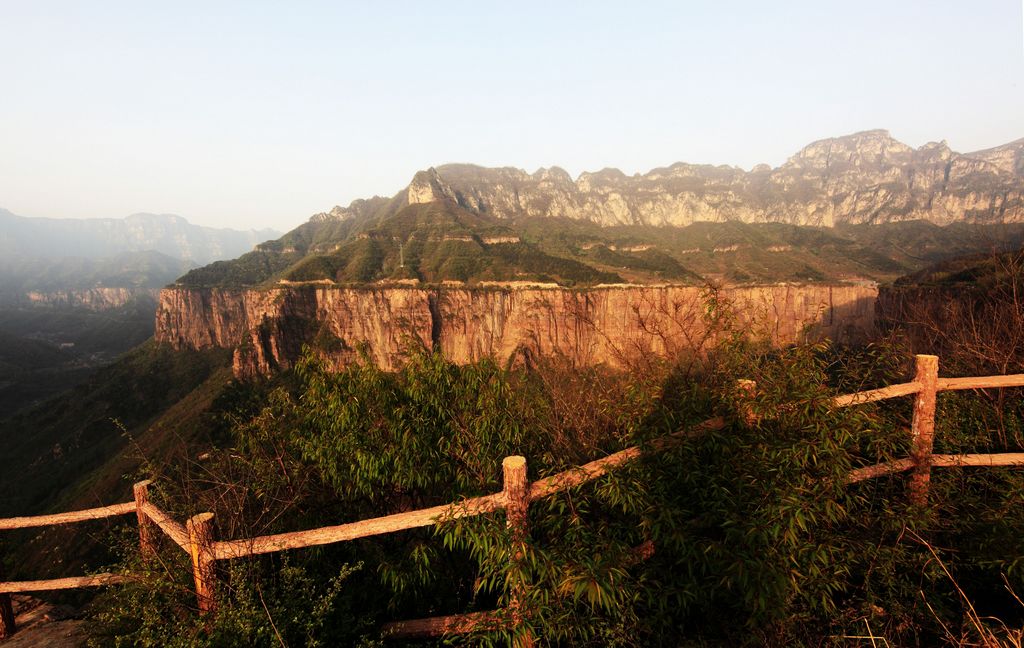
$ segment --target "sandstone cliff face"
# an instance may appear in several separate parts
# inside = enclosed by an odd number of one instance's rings
[[[59,308],[82,308],[95,311],[100,311],[118,308],[140,298],[156,301],[160,293],[160,289],[155,289],[116,287],[104,288],[76,289],[49,291],[29,291],[24,294],[24,300],[28,305],[35,306]]]
[[[559,217],[591,221],[604,225],[642,224],[683,226],[699,221],[779,222],[813,226],[890,222],[922,219],[944,225],[955,221],[982,222],[1024,222],[1024,140],[977,153],[961,154],[951,151],[944,142],[927,144],[916,150],[892,138],[886,131],[876,130],[811,143],[775,170],[763,164],[748,172],[738,168],[680,163],[641,175],[628,176],[614,169],[582,174],[575,181],[561,168],[542,169],[533,174],[514,168],[489,169],[470,165],[447,165],[417,173],[404,194],[409,205],[448,199],[477,212],[501,218],[528,217]]]
[[[705,302],[700,288],[679,286],[612,287],[583,290],[545,289],[434,289],[400,288],[356,289],[308,286],[261,290],[240,290],[169,288],[162,291],[156,316],[156,339],[180,348],[235,347],[234,371],[240,378],[266,375],[295,363],[305,343],[315,343],[321,354],[340,367],[355,359],[361,347],[375,363],[390,370],[398,366],[409,344],[439,348],[449,360],[462,364],[491,356],[503,362],[517,355],[561,355],[580,365],[606,364],[621,368],[641,354],[668,356],[697,345],[705,332]],[[803,335],[840,339],[861,339],[873,329],[876,288],[869,286],[811,286],[781,285],[724,289],[720,295],[732,303],[745,326],[765,332],[779,343],[794,342]]]

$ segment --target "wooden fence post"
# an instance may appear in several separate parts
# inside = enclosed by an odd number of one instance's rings
[[[933,449],[938,371],[938,356],[930,355],[915,355],[915,381],[923,385],[915,397],[911,433],[911,457],[915,463],[910,479],[910,499],[914,505],[923,505],[927,504],[930,478],[931,457]]]
[[[8,638],[14,634],[16,629],[15,617],[10,594],[0,594],[0,640]]]
[[[8,638],[16,632],[16,618],[13,611],[12,601],[9,594],[5,593],[0,594],[0,640]],[[4,572],[2,564],[0,562],[0,580],[3,580]]]
[[[153,480],[145,480],[133,484],[133,492],[135,500],[139,534],[140,550],[143,559],[148,561],[156,555],[155,539],[156,535],[156,525],[143,510],[143,505],[149,502],[148,493],[148,487]]]
[[[202,613],[214,612],[216,608],[215,556],[213,551],[214,533],[213,513],[206,512],[196,515],[187,520],[186,526],[189,538],[190,552],[192,560],[195,585],[199,608]]]
[[[756,382],[748,379],[739,379],[736,384],[740,399],[740,408],[743,419],[747,425],[752,426],[758,422],[758,417],[753,410],[752,403],[756,395]]]
[[[507,527],[512,530],[513,542],[518,546],[511,557],[514,562],[522,561],[524,549],[521,545],[526,541],[529,531],[528,523],[529,489],[527,477],[527,462],[523,456],[508,456],[503,461],[503,491],[506,502],[506,511]],[[515,584],[510,595],[510,608],[514,624],[518,627],[522,624],[524,606],[522,584]],[[532,634],[528,630],[513,643],[518,648],[531,648],[534,643]]]

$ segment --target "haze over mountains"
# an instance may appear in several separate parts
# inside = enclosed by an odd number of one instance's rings
[[[74,293],[83,293],[79,305],[112,306],[102,296],[106,291],[114,301],[139,292],[153,292],[193,267],[221,259],[230,259],[251,250],[256,243],[280,234],[274,230],[244,231],[197,226],[176,215],[135,214],[122,219],[55,219],[22,217],[0,208],[0,303],[45,303],[52,292],[58,303],[75,302]]]
[[[124,218],[70,219],[28,218],[16,215],[4,209],[0,209],[0,254],[47,258],[60,257],[98,258],[111,256],[124,252],[155,251],[180,260],[190,260],[198,264],[235,257],[249,250],[258,242],[280,235],[276,231],[267,229],[246,231],[212,228],[195,225],[176,215],[138,213]]]
[[[9,412],[72,386],[121,354],[153,336],[153,314],[159,289],[198,264],[240,255],[262,240],[279,234],[273,231],[241,231],[194,226],[179,216],[138,214],[122,219],[49,219],[20,217],[0,208],[0,406]]]

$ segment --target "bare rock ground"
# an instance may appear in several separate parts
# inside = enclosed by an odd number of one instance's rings
[[[0,641],[2,648],[79,648],[86,645],[87,635],[83,620],[76,618],[78,611],[70,606],[46,603],[30,596],[14,595],[12,599],[16,621],[17,632],[7,640]]]

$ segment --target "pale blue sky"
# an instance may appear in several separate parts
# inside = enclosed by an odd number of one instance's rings
[[[418,169],[451,161],[535,168],[559,164],[573,174],[612,165],[632,174],[679,161],[751,166],[762,161],[776,166],[813,139],[882,127],[909,145],[945,138],[956,151],[976,150],[1024,137],[1024,48],[1020,0],[661,2],[186,2],[71,2],[0,0],[0,206],[25,216],[120,217],[138,211],[173,212],[206,226],[291,228],[315,213],[356,198],[398,192]]]

